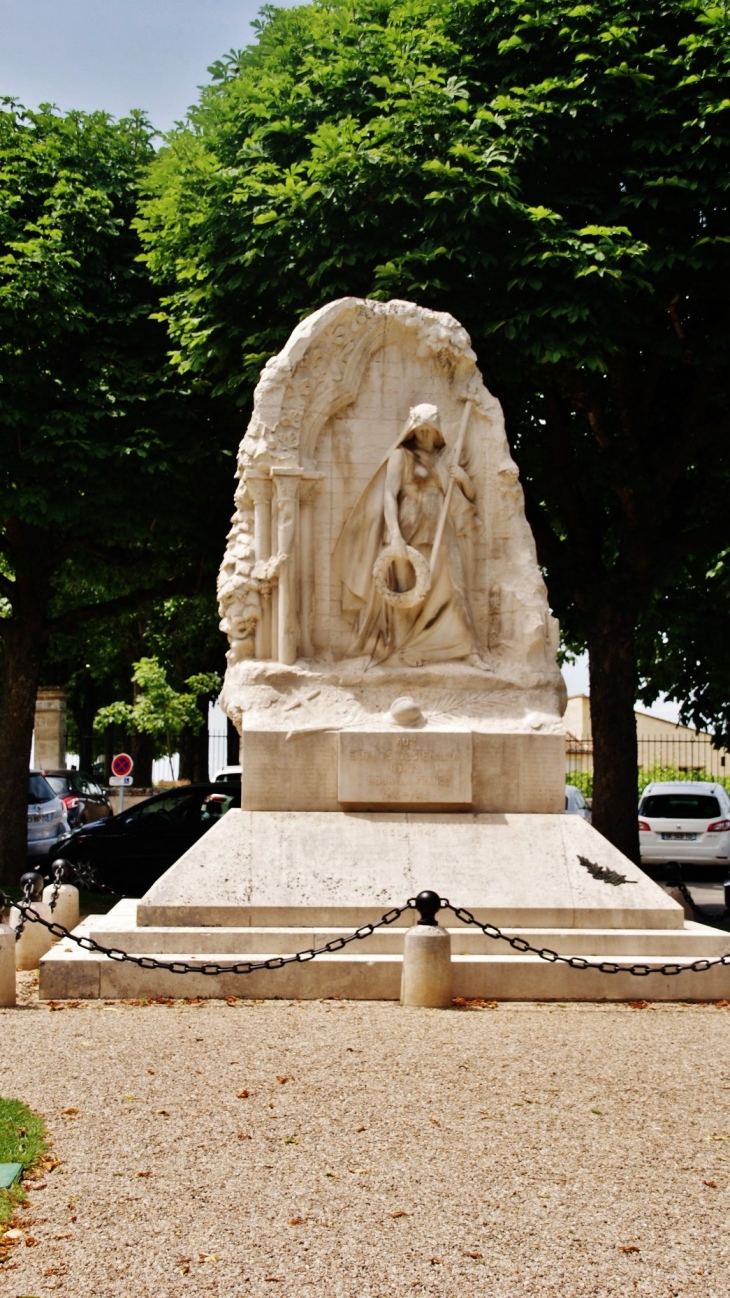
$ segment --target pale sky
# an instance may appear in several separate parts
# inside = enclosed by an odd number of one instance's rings
[[[102,108],[119,118],[134,108],[143,108],[159,131],[167,131],[197,98],[197,87],[210,80],[206,68],[230,49],[250,45],[255,37],[250,25],[261,7],[261,0],[0,0],[0,96],[11,95],[32,109],[46,101],[55,103],[64,111],[74,108],[89,111]]]

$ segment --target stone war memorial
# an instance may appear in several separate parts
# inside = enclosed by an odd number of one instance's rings
[[[229,812],[138,901],[119,902],[107,916],[91,916],[79,929],[105,945],[168,962],[227,963],[290,954],[344,935],[427,888],[539,948],[625,964],[691,960],[724,953],[728,935],[686,920],[680,906],[578,816],[565,815],[564,683],[556,663],[559,627],[550,612],[499,403],[484,387],[467,334],[454,318],[405,302],[343,298],[309,315],[263,370],[238,460],[235,512],[218,583],[222,626],[230,642],[222,705],[241,735],[242,807]],[[331,955],[249,974],[184,975],[117,962],[62,941],[41,962],[42,997],[169,995],[398,998],[405,932],[418,918],[410,909],[394,924]],[[668,978],[578,970],[521,953],[442,912],[451,933],[453,992],[456,996],[520,999],[685,998],[723,995],[724,970]]]

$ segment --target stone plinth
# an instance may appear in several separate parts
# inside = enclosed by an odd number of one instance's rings
[[[245,810],[335,812],[348,808],[436,810],[463,809],[486,812],[558,813],[564,811],[564,739],[561,735],[518,732],[437,730],[406,731],[396,728],[372,731],[245,729],[242,738],[242,805]],[[419,763],[401,756],[432,744],[434,761]],[[365,754],[360,773],[353,753]],[[433,781],[423,776],[423,767],[429,767]],[[452,756],[439,760],[439,752]],[[438,783],[448,776],[448,784]]]
[[[143,926],[356,925],[373,921],[391,907],[428,888],[473,911],[483,921],[532,927],[655,929],[682,927],[682,909],[580,817],[560,815],[437,813],[230,812],[149,889],[137,908],[137,924]],[[614,870],[626,881],[616,886],[595,878],[579,859],[581,855],[607,870]]]

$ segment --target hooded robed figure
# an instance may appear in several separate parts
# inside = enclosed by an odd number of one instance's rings
[[[468,596],[472,539],[476,519],[473,484],[461,466],[452,462],[442,434],[438,407],[424,403],[411,408],[403,430],[352,510],[333,553],[333,566],[343,585],[343,612],[354,621],[353,655],[411,666],[470,658],[481,665]],[[450,479],[454,484],[436,563],[424,601],[412,607],[396,607],[380,594],[373,579],[373,566],[385,545],[394,553],[387,577],[389,587],[398,593],[414,586],[414,573],[405,547],[413,547],[430,564],[438,525]]]

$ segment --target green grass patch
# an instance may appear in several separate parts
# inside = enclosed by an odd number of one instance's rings
[[[26,1169],[37,1163],[47,1149],[45,1121],[19,1100],[0,1097],[0,1163],[19,1163]],[[24,1199],[24,1189],[20,1184],[8,1189],[0,1188],[0,1225],[11,1219],[16,1208]]]

